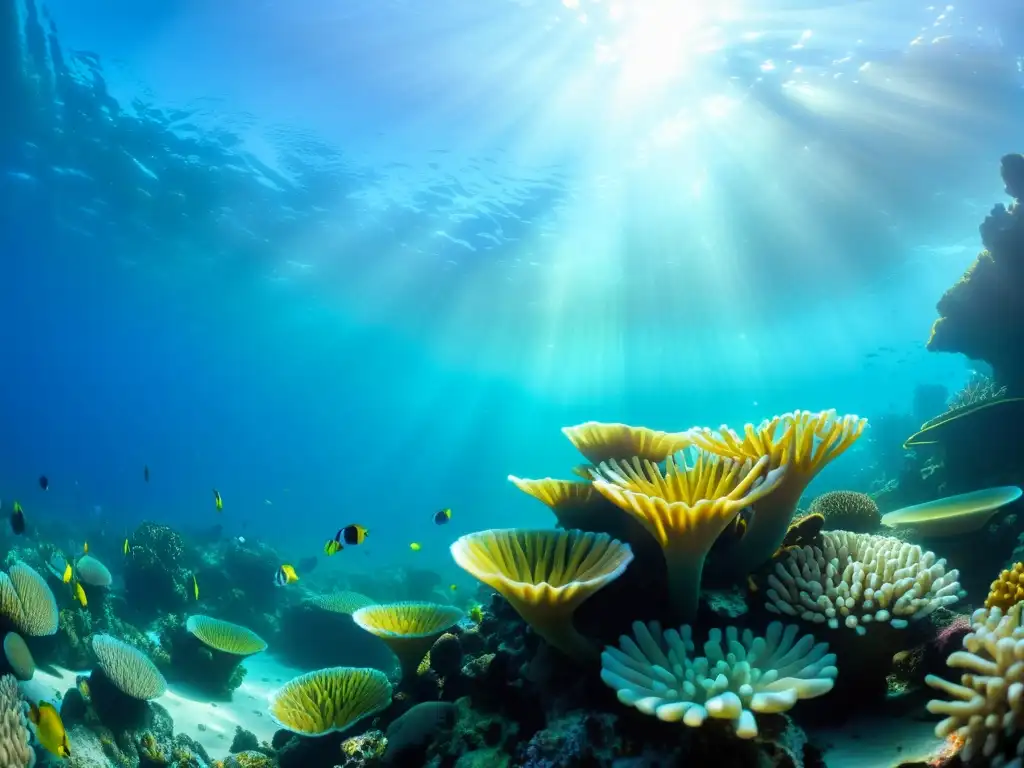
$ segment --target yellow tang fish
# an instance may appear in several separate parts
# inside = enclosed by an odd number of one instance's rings
[[[412,542],[409,546],[411,550],[415,552],[421,550],[421,545],[417,542]]]
[[[223,503],[222,498],[220,493],[217,489],[213,489],[213,493],[215,502],[215,507],[218,512],[221,512],[223,509]]]
[[[282,587],[300,580],[294,569],[290,564],[284,564],[280,566],[275,575],[274,582],[277,587]]]
[[[62,575],[62,581],[66,584],[70,582],[72,577],[72,567],[70,563],[66,563],[65,568]]]
[[[196,577],[197,576],[193,575],[193,580],[194,594],[195,600],[199,600],[199,589]]]
[[[33,723],[38,741],[49,752],[61,758],[69,758],[71,754],[69,740],[60,716],[54,706],[47,702],[41,702],[37,705],[29,704],[28,719]]]
[[[129,539],[125,538],[123,545],[123,553],[126,557],[129,553],[130,549]]]
[[[75,583],[74,593],[76,598],[80,603],[82,607],[87,607],[87,599],[86,594],[80,582]]]

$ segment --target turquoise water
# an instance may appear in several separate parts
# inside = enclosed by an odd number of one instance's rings
[[[78,521],[115,540],[144,518],[272,540],[291,559],[316,553],[340,525],[360,521],[372,529],[364,551],[320,566],[339,570],[413,563],[450,568],[446,545],[459,534],[484,527],[548,523],[548,512],[506,483],[506,475],[559,475],[577,459],[558,428],[593,418],[673,429],[743,423],[800,407],[874,416],[907,409],[916,384],[960,386],[971,364],[923,350],[936,302],[978,249],[977,224],[1001,193],[995,168],[1021,118],[1020,36],[1009,4],[928,9],[917,3],[738,2],[685,11],[668,2],[407,2],[147,4],[3,0],[2,97],[10,112],[2,130],[2,399],[3,497],[33,498],[40,473],[52,481],[38,514]],[[858,486],[851,460],[819,477],[817,488]],[[430,517],[441,506],[455,510],[450,526],[434,527]],[[209,492],[223,493],[224,514],[216,517]]]

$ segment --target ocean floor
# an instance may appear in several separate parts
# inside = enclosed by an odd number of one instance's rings
[[[287,680],[306,671],[285,665],[269,654],[265,653],[247,659],[244,663],[247,671],[243,684],[235,691],[231,702],[210,702],[201,694],[185,686],[169,683],[168,691],[156,701],[169,712],[174,722],[175,733],[185,733],[201,744],[214,760],[226,757],[238,726],[253,733],[261,741],[269,742],[278,728],[267,712],[270,694]],[[32,701],[49,700],[59,707],[58,697],[74,686],[77,675],[84,673],[60,669],[50,672],[39,669],[31,681],[21,684],[23,694]]]
[[[809,729],[808,735],[813,743],[825,749],[824,758],[828,768],[893,768],[901,763],[916,760],[924,761],[938,753],[945,746],[945,742],[934,735],[935,720],[920,720],[890,717],[882,718],[864,717],[855,719],[836,729]]]

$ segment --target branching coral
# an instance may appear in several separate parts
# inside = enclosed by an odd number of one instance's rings
[[[709,717],[731,721],[739,738],[754,738],[759,733],[755,713],[779,713],[791,709],[798,700],[822,696],[832,689],[837,672],[835,655],[828,653],[828,643],[815,644],[811,634],[797,638],[800,629],[794,624],[784,628],[778,621],[770,624],[765,637],[755,637],[748,629],[741,634],[735,627],[727,627],[724,640],[721,630],[713,629],[703,647],[704,656],[694,656],[695,646],[689,626],[663,631],[657,622],[633,624],[635,640],[627,636],[620,637],[620,648],[608,647],[602,656],[602,680],[616,691],[620,702],[669,722],[682,722],[689,727],[700,727]]]
[[[725,426],[716,432],[709,429],[691,429],[691,435],[698,446],[717,454],[737,460],[769,457],[769,470],[785,469],[781,480],[772,492],[753,502],[753,515],[743,536],[730,555],[736,572],[745,574],[768,561],[784,540],[790,521],[808,484],[822,469],[848,449],[862,434],[868,420],[852,415],[839,417],[834,409],[820,412],[797,411],[763,422],[756,428],[748,424],[742,436]]]
[[[965,764],[979,757],[985,758],[985,765],[1005,765],[1005,757],[1024,755],[1024,674],[1024,630],[1021,626],[1021,612],[1024,604],[1017,604],[1005,613],[998,607],[977,610],[972,617],[972,631],[964,637],[963,650],[952,653],[946,662],[951,668],[964,670],[960,685],[933,675],[926,676],[926,683],[950,697],[953,701],[933,700],[928,703],[928,712],[946,716],[936,727],[936,735],[943,738],[955,733],[964,743],[959,756]]]
[[[909,621],[927,616],[939,607],[957,602],[960,589],[957,570],[946,572],[944,560],[938,560],[933,552],[924,552],[921,547],[888,537],[834,531],[823,533],[823,547],[807,547],[789,549],[768,577],[767,610],[838,628],[841,624],[864,635],[867,623],[887,623],[896,628],[906,627]]]
[[[684,454],[667,458],[664,472],[654,463],[635,459],[631,462],[607,461],[599,465],[593,485],[600,493],[636,518],[662,547],[669,575],[669,586],[673,610],[680,618],[692,618],[697,610],[701,577],[705,561],[715,541],[742,509],[773,492],[783,479],[782,467],[767,472],[770,457],[765,455],[752,462],[748,459],[734,460],[697,450],[695,462],[688,463]]]
[[[509,529],[484,531],[463,536],[451,545],[451,553],[457,564],[476,578],[502,594],[526,622],[551,645],[571,656],[579,658],[597,657],[597,649],[576,630],[572,622],[573,613],[580,604],[620,575],[634,558],[630,546],[609,536],[574,530],[566,531]]]

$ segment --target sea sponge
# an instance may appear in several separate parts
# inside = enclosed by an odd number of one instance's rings
[[[855,415],[838,416],[835,410],[817,412],[796,411],[763,422],[757,427],[747,424],[742,436],[723,425],[717,432],[706,428],[689,431],[695,444],[716,454],[737,460],[769,456],[769,471],[785,470],[775,489],[753,502],[753,515],[743,536],[730,552],[733,570],[744,575],[767,562],[782,543],[801,496],[809,483],[823,468],[844,452],[859,438],[868,421]]]
[[[728,459],[697,449],[695,462],[688,463],[684,454],[666,459],[664,472],[654,463],[635,459],[631,462],[606,461],[599,465],[593,485],[601,494],[637,519],[661,546],[668,570],[670,597],[675,615],[691,619],[697,611],[701,578],[705,561],[715,541],[741,510],[774,490],[783,480],[783,468],[768,471],[769,456],[765,455],[754,461]]]
[[[886,623],[895,628],[905,628],[909,621],[922,618],[940,607],[951,605],[959,599],[958,570],[945,571],[946,562],[914,545],[895,538],[830,530],[822,535],[823,545],[789,549],[776,563],[773,572],[768,576],[767,609],[772,612],[838,628],[841,624],[864,635],[867,623]]]
[[[781,713],[793,707],[798,700],[818,697],[831,691],[837,672],[835,655],[828,653],[828,643],[815,643],[811,634],[797,638],[799,627],[772,622],[763,638],[730,626],[724,632],[713,628],[703,648],[704,656],[694,656],[695,647],[690,626],[663,631],[657,622],[643,623],[633,623],[634,638],[622,635],[619,648],[609,646],[602,655],[602,681],[616,691],[620,702],[667,722],[681,722],[690,727],[700,727],[708,717],[731,721],[739,738],[750,739],[758,735],[755,713]]]
[[[271,695],[269,710],[271,716],[280,727],[305,736],[316,736],[347,729],[355,723],[388,707],[392,699],[392,688],[385,674],[372,668],[334,667],[306,673],[289,681]]]
[[[186,630],[208,647],[220,652],[240,657],[247,657],[266,650],[267,644],[259,635],[243,626],[204,615],[191,615],[186,622]]]
[[[344,591],[336,593],[319,595],[309,598],[306,602],[322,610],[330,612],[350,615],[361,608],[376,604],[375,600],[357,592],[351,591]]]
[[[22,633],[31,636],[48,636],[58,632],[59,614],[54,596],[44,578],[24,562],[17,562],[9,568],[9,574],[0,573],[0,611],[12,621]]]
[[[97,634],[92,637],[92,648],[96,655],[100,668],[106,677],[121,692],[134,699],[146,701],[160,697],[166,690],[166,681],[154,664],[141,650],[107,634]]]
[[[562,431],[580,453],[594,466],[608,460],[628,460],[633,458],[660,463],[671,455],[693,444],[686,432],[668,433],[643,427],[633,427],[625,424],[590,421],[579,425],[563,428]]]
[[[76,566],[77,575],[82,582],[89,586],[105,588],[112,584],[112,575],[105,565],[97,559],[89,555],[84,555],[77,561]]]
[[[10,632],[5,635],[3,642],[4,655],[9,665],[18,679],[24,681],[29,680],[33,677],[36,667],[33,657],[30,650],[22,637],[14,632]]]
[[[983,765],[1019,765],[1019,760],[1007,763],[1006,758],[1024,755],[1024,677],[1024,630],[1021,626],[1021,612],[1024,604],[1017,604],[1004,613],[1001,608],[980,609],[971,616],[972,631],[963,638],[963,650],[952,653],[947,660],[948,667],[965,670],[959,685],[934,675],[928,675],[925,680],[928,685],[946,694],[953,701],[931,700],[927,706],[929,713],[947,716],[936,727],[935,732],[941,739],[954,734],[964,742],[959,756],[964,763],[969,763],[977,757],[985,758]]]
[[[877,503],[868,494],[851,491],[831,491],[818,496],[810,503],[809,512],[821,514],[825,519],[825,528],[832,530],[843,530],[858,533],[871,533],[879,528],[881,516]]]
[[[352,619],[359,627],[383,640],[398,658],[404,678],[413,677],[420,662],[438,638],[464,617],[463,611],[451,606],[424,602],[397,602],[363,607],[352,614]]]
[[[997,607],[1005,612],[1024,599],[1024,586],[1021,582],[1024,577],[1024,563],[1018,562],[1013,565],[1012,569],[1002,571],[995,581],[991,582],[990,591],[984,603],[985,608],[992,608]]]
[[[571,656],[588,658],[597,656],[597,649],[576,630],[572,622],[573,613],[585,600],[619,576],[634,558],[629,545],[603,534],[572,530],[567,531],[506,529],[481,531],[463,536],[451,545],[451,553],[456,563],[477,579],[501,594],[533,629],[551,645]]]
[[[0,764],[6,768],[31,768],[35,762],[35,754],[30,745],[31,736],[23,710],[23,705],[16,678],[11,675],[4,675],[0,680]]]
[[[882,524],[888,527],[906,527],[912,529],[918,536],[935,537],[954,536],[973,532],[984,527],[996,512],[1003,507],[1018,500],[1022,494],[1021,488],[1014,486],[1001,486],[947,497],[903,508],[886,514],[881,519]]]

